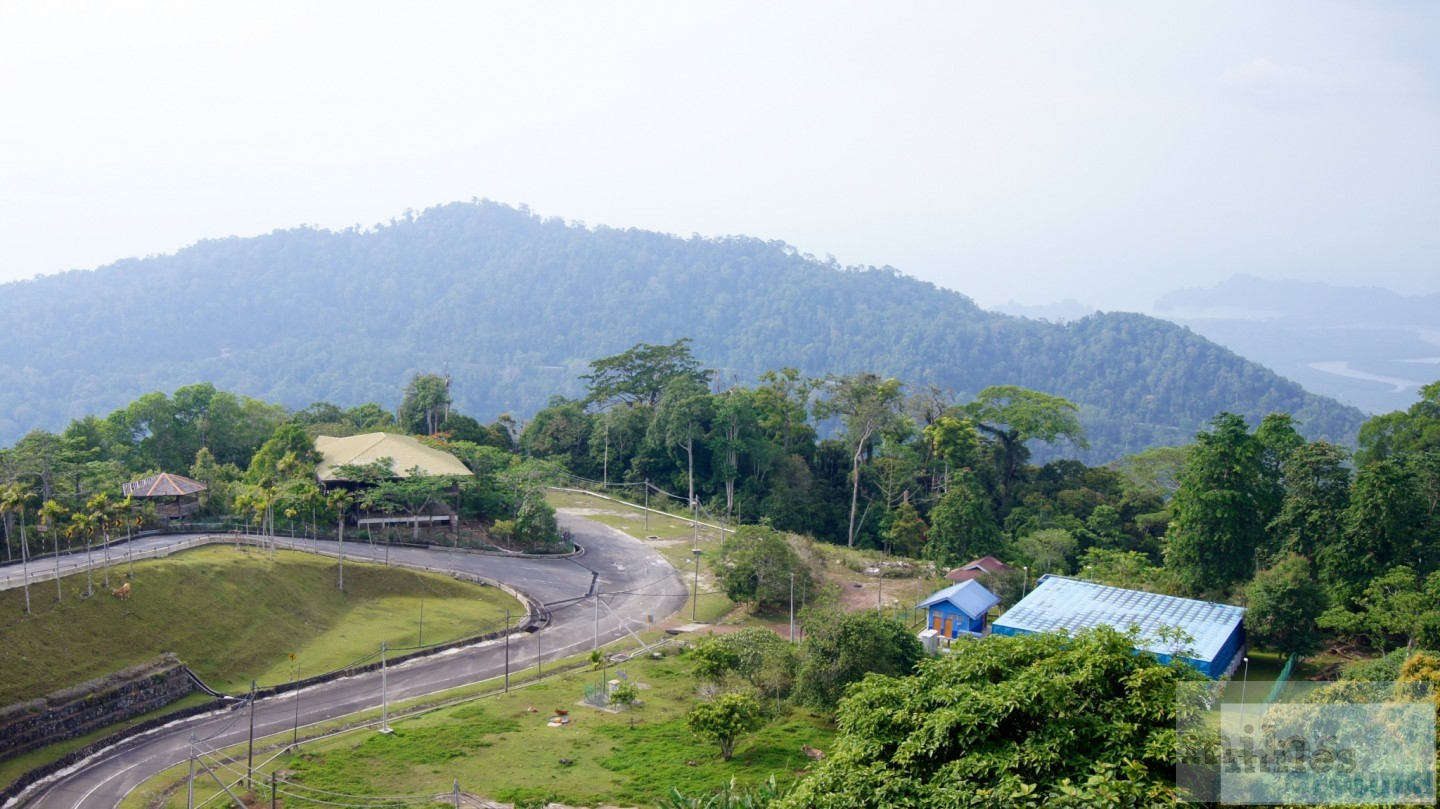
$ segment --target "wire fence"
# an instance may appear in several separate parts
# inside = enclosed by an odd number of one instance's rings
[[[1293,671],[1298,659],[1296,655],[1291,654],[1288,658],[1286,663],[1280,672],[1269,693],[1263,702],[1266,704],[1273,704],[1280,696],[1291,678]]]

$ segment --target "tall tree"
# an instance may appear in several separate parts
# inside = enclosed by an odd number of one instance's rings
[[[433,435],[438,432],[441,424],[447,418],[451,401],[449,376],[416,373],[408,384],[404,397],[396,415],[397,420],[402,428],[413,434]]]
[[[1173,501],[1174,520],[1167,539],[1166,563],[1192,592],[1217,595],[1254,576],[1256,551],[1265,545],[1267,523],[1267,493],[1273,490],[1272,482],[1266,477],[1265,448],[1248,430],[1243,418],[1228,411],[1213,418],[1211,431],[1198,434]]]
[[[1374,578],[1395,565],[1409,565],[1424,573],[1429,572],[1421,565],[1426,557],[1423,536],[1417,529],[1424,524],[1424,502],[1418,489],[1416,477],[1404,463],[1394,460],[1373,461],[1359,470],[1353,483],[1339,541],[1317,550],[1322,574],[1339,604],[1347,604]]]
[[[952,476],[950,487],[931,513],[931,527],[924,555],[942,566],[951,567],[981,556],[1003,554],[1004,538],[993,512],[990,499],[971,471],[962,470]]]
[[[1285,654],[1308,655],[1319,650],[1323,636],[1316,621],[1329,605],[1323,586],[1316,579],[1309,560],[1293,552],[1277,561],[1273,567],[1259,571],[1246,588],[1246,611],[1244,620],[1247,636],[1256,646]]]
[[[653,406],[658,403],[668,384],[674,380],[684,380],[702,388],[707,385],[712,374],[691,353],[691,338],[685,337],[667,345],[653,345],[641,343],[619,354],[590,362],[591,372],[580,377],[590,385],[586,403],[602,406],[614,402]]]
[[[830,395],[815,404],[816,417],[823,420],[835,416],[841,417],[845,426],[852,461],[851,478],[851,496],[847,546],[854,547],[857,535],[856,517],[860,488],[860,472],[863,460],[869,457],[872,440],[898,420],[900,407],[903,402],[902,385],[898,380],[884,379],[873,373],[864,372],[831,379],[828,386]]]
[[[8,557],[10,552],[10,546],[12,518],[19,517],[20,541],[25,608],[26,615],[31,613],[28,567],[28,540],[25,529],[25,517],[29,507],[36,497],[26,484],[12,482],[0,489],[0,515],[3,515]]]
[[[965,410],[974,420],[978,428],[1000,443],[1002,460],[1001,469],[1002,497],[1004,503],[1009,503],[1017,471],[1028,456],[1026,441],[1037,440],[1053,444],[1063,437],[1080,448],[1089,446],[1078,417],[1078,406],[1061,397],[1053,396],[1013,385],[1003,385],[984,388],[974,401],[965,406]]]
[[[1321,550],[1339,545],[1350,498],[1351,477],[1345,449],[1326,442],[1313,442],[1296,447],[1283,462],[1284,496],[1278,513],[1269,527],[1271,537],[1281,553],[1295,553],[1313,560]]]
[[[355,500],[354,495],[348,490],[338,487],[327,492],[325,496],[326,506],[336,513],[338,566],[337,589],[344,591],[344,546],[343,542],[346,513],[349,507]]]
[[[754,393],[737,386],[713,397],[713,417],[712,428],[707,442],[716,456],[716,473],[723,482],[726,499],[726,512],[727,518],[734,513],[736,482],[740,475],[740,457],[745,453],[758,426],[754,404]]]
[[[67,537],[72,538],[78,536],[84,539],[86,553],[87,583],[86,598],[93,596],[93,566],[91,559],[92,539],[98,524],[98,519],[93,513],[86,511],[77,511],[70,514],[69,523],[65,530]]]
[[[60,524],[66,515],[65,509],[57,500],[48,499],[43,502],[39,512],[42,531],[49,534],[52,540],[55,565],[55,579],[57,591],[57,603],[63,602],[63,593],[61,584],[60,567],[59,536],[65,530]]]
[[[693,509],[697,504],[695,482],[695,444],[705,436],[714,414],[712,398],[704,388],[685,378],[675,378],[668,383],[656,407],[648,438],[652,443],[669,448],[679,448],[685,452],[687,463],[686,477],[690,504]]]

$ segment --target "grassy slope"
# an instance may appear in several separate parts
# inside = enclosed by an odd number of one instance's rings
[[[387,736],[368,728],[303,743],[300,754],[281,756],[265,768],[286,771],[290,779],[311,788],[353,795],[436,795],[448,793],[457,779],[464,792],[531,807],[557,800],[575,806],[653,806],[674,786],[690,794],[708,793],[733,779],[742,784],[758,784],[773,775],[782,783],[793,780],[812,763],[800,749],[805,745],[828,749],[835,732],[823,719],[799,710],[776,718],[760,731],[742,738],[730,763],[720,760],[718,748],[685,729],[683,716],[696,703],[696,686],[687,658],[670,656],[660,660],[640,659],[617,667],[640,686],[643,704],[631,710],[612,713],[577,704],[587,685],[599,681],[599,672],[577,671],[525,688],[391,723],[396,732]],[[131,808],[184,781],[181,767],[138,788],[123,805]],[[572,723],[559,729],[545,726],[555,708],[569,708]],[[184,786],[170,792],[167,809],[185,806]],[[197,780],[196,802],[216,791],[211,784]]]
[[[0,705],[32,698],[155,658],[172,650],[209,683],[224,690],[241,690],[254,678],[266,685],[290,678],[290,653],[296,654],[302,676],[340,667],[375,652],[383,639],[393,646],[410,646],[417,641],[420,579],[413,571],[347,562],[345,593],[336,590],[336,561],[306,554],[278,552],[273,560],[257,549],[214,546],[136,565],[131,598],[126,602],[98,592],[91,600],[79,597],[86,587],[84,574],[64,578],[65,600],[55,604],[53,581],[32,586],[33,617],[24,617],[20,590],[0,592],[0,649]],[[519,613],[519,604],[500,591],[427,574],[425,578],[425,640],[431,643],[465,636],[502,618],[506,607]],[[112,586],[118,586],[124,565],[115,565],[111,572]]]

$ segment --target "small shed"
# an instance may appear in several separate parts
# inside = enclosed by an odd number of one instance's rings
[[[1006,564],[993,556],[986,556],[951,570],[946,574],[946,578],[952,581],[961,582],[978,579],[990,573],[1015,570],[1012,566]]]
[[[1163,662],[1179,659],[1215,680],[1232,674],[1243,654],[1245,639],[1243,624],[1244,609],[1236,606],[1120,588],[1057,575],[1044,575],[1033,590],[993,624],[994,635],[1019,635],[1064,629],[1073,632],[1105,624],[1123,632],[1137,626],[1141,639],[1136,648],[1153,654]],[[1181,642],[1160,637],[1162,629],[1179,629],[1187,638]]]
[[[946,639],[954,639],[964,635],[979,637],[987,633],[987,615],[990,609],[1000,603],[1000,599],[977,581],[969,580],[938,591],[915,607],[927,610],[926,626]]]

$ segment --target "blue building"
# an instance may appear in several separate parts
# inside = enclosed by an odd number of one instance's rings
[[[963,635],[981,636],[985,634],[987,615],[990,609],[1000,603],[1000,599],[974,579],[940,590],[918,605],[917,609],[927,609],[927,626],[943,638],[954,639]]]
[[[1215,680],[1232,674],[1243,656],[1245,637],[1243,626],[1244,608],[1228,605],[1112,587],[1061,576],[1047,575],[1038,580],[1036,588],[994,623],[992,634],[1010,636],[1064,629],[1073,632],[1104,624],[1124,632],[1137,625],[1144,640],[1138,647],[1167,663],[1174,656]],[[1189,636],[1181,648],[1158,637],[1161,628],[1176,628]]]

